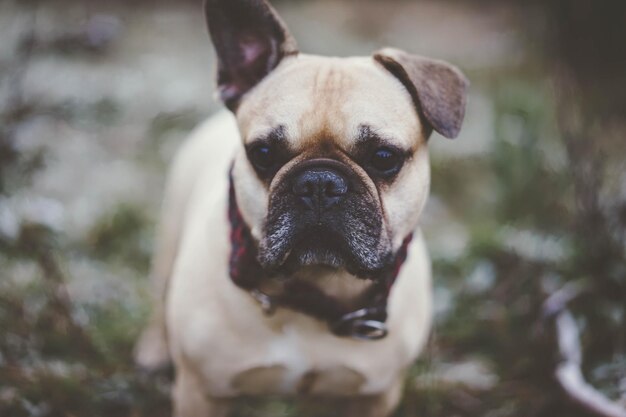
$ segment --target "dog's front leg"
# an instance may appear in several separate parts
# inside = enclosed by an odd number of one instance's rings
[[[389,390],[382,394],[373,396],[359,397],[346,401],[345,406],[341,413],[341,417],[387,417],[391,415],[397,407],[400,401],[404,384],[404,379],[400,377]]]
[[[231,400],[210,398],[202,389],[203,386],[194,373],[188,370],[178,368],[173,393],[174,413],[174,417],[227,417],[231,406]]]

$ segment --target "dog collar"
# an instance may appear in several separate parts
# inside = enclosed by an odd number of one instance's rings
[[[376,340],[384,338],[388,332],[386,324],[388,296],[393,285],[407,256],[408,246],[412,238],[412,234],[408,235],[395,255],[394,260],[362,297],[357,309],[349,308],[335,298],[325,293],[318,288],[306,282],[297,280],[285,280],[281,295],[269,295],[262,292],[259,288],[263,280],[271,278],[257,261],[257,247],[249,229],[242,216],[237,203],[231,171],[229,178],[229,196],[228,215],[230,226],[231,251],[229,262],[229,272],[232,282],[242,289],[248,291],[253,298],[258,301],[265,314],[272,315],[278,307],[286,308],[306,314],[327,323],[331,332],[338,336],[350,337],[362,340]]]

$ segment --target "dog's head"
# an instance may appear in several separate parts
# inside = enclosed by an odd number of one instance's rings
[[[265,0],[206,0],[206,17],[218,58],[218,85],[221,98],[236,115],[244,146],[235,159],[233,175],[239,208],[258,244],[260,265],[269,270],[278,271],[316,265],[346,269],[357,276],[369,277],[386,268],[404,239],[416,226],[429,190],[429,163],[426,143],[432,129],[451,139],[458,134],[464,114],[468,82],[458,69],[446,63],[391,49],[383,49],[370,57],[332,58],[299,54],[296,43],[273,8]]]

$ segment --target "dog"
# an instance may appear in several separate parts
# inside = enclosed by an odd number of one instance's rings
[[[459,69],[447,63],[388,48],[367,57],[336,58],[303,54],[274,8],[264,0],[206,0],[205,11],[208,27],[218,57],[217,92],[227,108],[197,128],[176,156],[168,179],[152,276],[157,297],[152,318],[137,345],[136,358],[141,367],[155,368],[171,359],[176,370],[173,391],[174,414],[179,417],[226,416],[234,398],[242,396],[295,396],[304,400],[329,399],[339,416],[388,417],[400,401],[405,373],[424,345],[431,325],[431,264],[417,223],[428,196],[430,179],[427,142],[433,131],[451,139],[458,135],[464,116],[468,81]]]

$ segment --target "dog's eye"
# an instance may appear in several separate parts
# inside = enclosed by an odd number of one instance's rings
[[[391,149],[386,147],[379,148],[373,153],[369,162],[370,167],[377,171],[380,175],[387,176],[395,175],[400,169],[403,162],[402,157],[398,153]]]
[[[258,145],[250,150],[249,154],[249,158],[252,163],[257,169],[262,170],[267,170],[271,168],[275,165],[276,161],[275,153],[270,146],[266,145]]]

